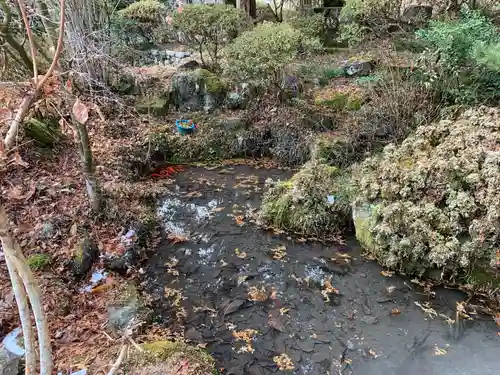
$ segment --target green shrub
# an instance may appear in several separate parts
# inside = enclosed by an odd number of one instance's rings
[[[294,28],[299,31],[304,35],[308,37],[315,38],[323,38],[325,31],[325,27],[324,18],[323,14],[319,14],[305,15],[294,12],[291,16],[286,19],[286,22],[290,24]]]
[[[362,163],[353,180],[360,194],[356,207],[367,207],[364,215],[356,215],[362,226],[359,234],[365,246],[384,265],[412,275],[423,275],[427,270],[440,269],[445,280],[466,276],[472,270],[493,271],[500,264],[497,252],[500,235],[500,189],[500,154],[496,145],[500,135],[500,112],[496,109],[480,108],[466,112],[457,121],[446,120],[420,127],[398,147],[390,145],[385,148],[382,154],[368,159]]]
[[[427,29],[417,31],[417,36],[426,43],[426,51],[422,54],[419,64],[424,73],[424,78],[427,84],[443,94],[445,99],[457,104],[472,103],[495,100],[499,97],[500,89],[500,75],[497,63],[498,54],[495,49],[500,41],[500,36],[496,27],[486,18],[478,12],[463,11],[459,20],[445,21],[432,21]]]
[[[339,169],[312,161],[306,165],[288,181],[282,181],[274,182],[264,196],[260,216],[263,221],[278,228],[302,234],[322,237],[332,233],[342,231],[348,224],[350,202],[348,181]],[[329,195],[331,200],[327,200]]]
[[[229,77],[241,81],[260,85],[270,84],[280,88],[283,76],[283,69],[301,53],[306,53],[320,48],[320,43],[318,39],[305,37],[297,30],[285,23],[263,23],[242,34],[226,47],[225,53],[224,73]]]
[[[156,0],[141,0],[131,4],[125,8],[117,12],[121,17],[139,22],[148,23],[158,23],[166,16],[167,8],[164,4]]]
[[[33,254],[29,256],[28,255],[27,262],[28,266],[34,271],[40,271],[47,267],[50,263],[51,263],[52,259],[50,255],[41,253],[42,254]]]
[[[174,12],[172,16],[172,27],[182,33],[182,42],[199,52],[203,64],[209,63],[216,69],[219,65],[220,55],[222,47],[237,36],[241,32],[247,29],[250,25],[249,19],[243,10],[227,5],[210,5],[198,4],[196,5],[186,5],[181,12]],[[211,61],[206,61],[206,56],[202,55],[205,51],[208,55]]]

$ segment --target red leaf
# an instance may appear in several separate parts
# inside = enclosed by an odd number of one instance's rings
[[[72,84],[69,78],[66,82],[66,86],[65,84],[66,89],[70,92],[72,91]]]
[[[75,118],[75,120],[82,124],[86,123],[89,117],[88,109],[87,106],[78,99],[77,99],[73,107],[73,114]]]

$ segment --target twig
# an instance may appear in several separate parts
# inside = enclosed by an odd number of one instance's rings
[[[128,344],[126,343],[124,343],[121,348],[119,354],[119,355],[116,361],[111,368],[107,375],[115,375],[113,374],[117,371],[124,359],[128,348]]]
[[[126,337],[131,343],[139,352],[143,352],[145,350],[139,346],[130,336],[126,336]]]

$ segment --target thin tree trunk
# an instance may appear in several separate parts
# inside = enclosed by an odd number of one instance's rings
[[[26,95],[23,99],[19,107],[15,116],[10,125],[6,136],[4,141],[4,145],[6,150],[10,150],[13,146],[18,134],[20,125],[28,113],[32,104],[36,101],[39,92],[35,91],[35,93],[31,95]]]
[[[34,375],[36,370],[36,357],[34,335],[32,327],[32,322],[26,293],[22,282],[9,256],[5,256],[5,258],[14,294],[18,308],[22,328],[25,351],[25,375]],[[0,227],[0,237],[2,238],[2,246],[4,249],[8,246],[10,241],[4,241],[3,239],[8,237],[8,233],[3,231],[3,217],[1,217],[2,213],[0,213]],[[7,253],[12,250],[6,250]]]
[[[100,212],[101,201],[101,197],[99,185],[95,173],[95,167],[87,129],[85,124],[80,124],[77,120],[73,118],[73,122],[75,125],[79,150],[83,169],[87,192],[91,204],[92,210],[96,213]]]
[[[9,230],[7,216],[2,202],[0,200],[0,238],[5,258],[19,310],[23,332],[23,336],[25,344],[26,366],[26,374],[34,374],[36,369],[36,364],[34,342],[31,319],[28,304],[26,297],[26,292],[28,294],[35,318],[39,340],[41,374],[46,375],[50,375],[52,370],[52,357],[50,343],[50,339],[45,316],[40,299],[40,291],[28,266],[19,245]]]

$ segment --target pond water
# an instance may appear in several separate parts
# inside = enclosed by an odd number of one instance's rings
[[[409,280],[394,275],[384,276],[379,265],[362,257],[360,248],[355,241],[347,241],[347,245],[325,245],[260,230],[252,221],[250,213],[258,209],[266,178],[287,178],[291,173],[274,170],[252,169],[246,165],[212,170],[193,168],[180,173],[170,195],[159,203],[158,210],[166,235],[174,233],[178,241],[185,235],[189,241],[177,243],[167,242],[148,260],[146,271],[148,288],[153,297],[155,309],[165,324],[184,333],[187,339],[206,347],[226,374],[364,374],[446,375],[498,373],[500,366],[500,335],[491,317],[474,316],[472,321],[461,320],[459,324],[450,324],[444,317],[455,318],[456,302],[464,300],[465,296],[459,292],[443,288],[430,293]],[[286,353],[293,366],[291,371],[280,370],[272,358]],[[431,319],[415,302],[423,306],[427,301],[439,315]],[[243,337],[246,331],[249,340],[236,340],[235,336]]]

